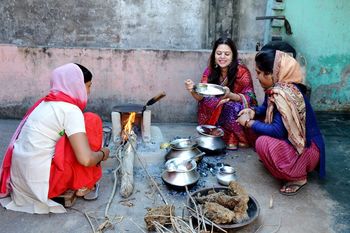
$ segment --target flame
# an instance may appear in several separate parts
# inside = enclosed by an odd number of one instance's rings
[[[128,139],[128,135],[130,134],[132,130],[132,126],[135,120],[136,114],[136,112],[131,112],[126,124],[125,125],[123,131],[124,135],[123,137],[124,141]]]

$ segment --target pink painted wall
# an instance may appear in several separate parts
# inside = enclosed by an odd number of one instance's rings
[[[196,104],[184,87],[184,79],[191,78],[198,82],[205,67],[210,53],[208,50],[194,51],[162,50],[137,50],[66,48],[36,48],[20,47],[9,45],[0,45],[0,80],[2,88],[0,94],[0,117],[13,118],[21,118],[28,107],[37,99],[45,95],[49,88],[49,76],[52,69],[63,64],[71,62],[79,63],[89,68],[93,73],[93,86],[89,101],[88,110],[98,112],[106,120],[110,120],[110,113],[114,105],[129,103],[145,104],[149,98],[164,90],[168,96],[148,108],[152,110],[152,122],[196,122]],[[263,100],[263,92],[255,77],[254,64],[254,52],[240,52],[240,57],[251,71],[255,85],[259,103]]]

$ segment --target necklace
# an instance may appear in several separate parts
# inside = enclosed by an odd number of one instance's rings
[[[220,84],[220,85],[224,85],[225,81],[226,83],[227,77],[227,75]]]

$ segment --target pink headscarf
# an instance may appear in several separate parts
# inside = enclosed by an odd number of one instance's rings
[[[78,106],[81,110],[85,109],[87,102],[87,96],[86,87],[84,81],[84,77],[82,72],[80,68],[76,64],[70,63],[59,67],[53,70],[51,77],[50,84],[51,87],[49,96],[51,94],[56,95],[59,93],[63,93],[71,98],[75,103],[72,103]],[[50,101],[50,99],[47,100]]]
[[[87,102],[87,96],[86,87],[84,81],[84,77],[80,67],[73,63],[69,63],[53,70],[51,77],[50,84],[50,91],[48,95],[38,100],[27,112],[20,123],[11,139],[6,151],[0,171],[0,197],[4,197],[9,194],[9,190],[10,172],[14,143],[18,137],[20,133],[22,128],[32,111],[43,101],[61,101],[70,103],[75,105],[79,107],[82,111],[85,109]]]
[[[269,95],[265,121],[267,123],[271,123],[273,119],[273,113],[275,106],[281,114],[284,125],[288,132],[288,139],[300,155],[303,151],[306,144],[306,109],[303,95],[296,86],[291,83],[302,83],[304,78],[299,64],[293,57],[283,52],[277,50],[276,52],[273,70],[273,76],[275,84],[272,88],[265,92]]]

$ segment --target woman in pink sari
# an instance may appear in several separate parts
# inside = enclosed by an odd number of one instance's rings
[[[82,112],[86,107],[88,95],[90,91],[92,75],[90,71],[78,64],[70,63],[57,68],[52,72],[51,81],[51,88],[49,94],[35,103],[28,111],[15,132],[7,149],[0,171],[0,197],[8,197],[0,200],[1,204],[6,208],[17,211],[42,214],[51,212],[58,213],[65,212],[65,207],[50,199],[58,196],[69,189],[76,190],[77,196],[83,196],[92,190],[102,174],[99,163],[109,157],[109,148],[101,148],[102,140],[102,120],[95,114]]]
[[[257,104],[252,81],[251,75],[247,67],[239,63],[238,58],[238,53],[234,42],[228,38],[219,38],[215,43],[209,61],[209,65],[204,72],[200,82],[203,83],[210,83],[223,86],[226,91],[224,97],[204,97],[193,91],[195,83],[190,79],[185,81],[186,88],[198,102],[198,124],[215,125],[224,129],[224,140],[226,144],[226,149],[235,150],[239,147],[248,147],[251,142],[249,132],[236,122],[239,113],[242,109],[253,106]]]

